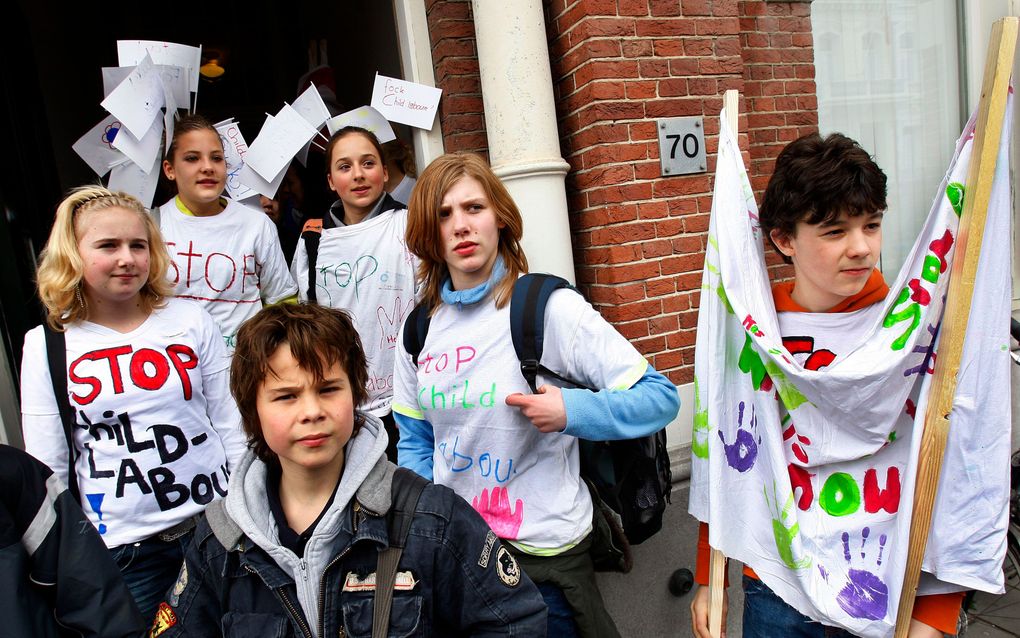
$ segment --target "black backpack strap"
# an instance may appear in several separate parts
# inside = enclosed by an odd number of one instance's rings
[[[301,233],[301,238],[304,243],[308,265],[307,270],[307,298],[310,303],[317,303],[316,274],[317,258],[322,229],[325,220],[309,219],[305,224]],[[325,214],[328,218],[329,213]]]
[[[47,323],[43,323],[48,363],[52,386],[63,428],[65,440],[68,450],[68,488],[77,503],[81,502],[80,494],[75,467],[76,451],[73,441],[74,411],[69,401],[68,395],[65,333],[54,330]]]
[[[411,356],[416,367],[430,326],[430,308],[423,300],[412,309],[405,321],[402,337],[404,348]]]
[[[419,498],[428,481],[407,468],[397,468],[392,476],[391,495],[391,506],[387,516],[387,523],[389,538],[389,547],[378,554],[376,574],[376,583],[373,606],[373,638],[386,638],[388,631],[389,620],[397,568],[403,551]]]
[[[562,288],[576,289],[566,280],[555,275],[540,273],[529,273],[519,278],[515,284],[511,299],[510,312],[511,336],[522,374],[533,392],[537,392],[537,377],[538,373],[555,378],[574,386],[583,387],[587,386],[553,372],[541,364],[541,359],[544,348],[544,320],[547,303],[554,290]]]

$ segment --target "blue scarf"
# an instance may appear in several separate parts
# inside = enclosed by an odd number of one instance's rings
[[[452,285],[452,279],[448,276],[444,279],[441,286],[441,298],[444,303],[451,305],[472,305],[487,297],[492,288],[500,282],[506,273],[506,268],[502,259],[501,255],[497,254],[489,279],[484,283],[472,288],[463,290],[453,290]]]

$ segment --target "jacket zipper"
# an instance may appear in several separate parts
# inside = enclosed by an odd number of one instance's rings
[[[318,604],[319,616],[319,635],[324,637],[325,631],[324,604],[326,579],[329,569],[344,557],[353,545],[349,544],[345,549],[328,563],[323,570],[320,582],[320,587]],[[357,534],[359,513],[361,509],[359,503],[355,500],[352,508],[353,528],[352,536]],[[339,638],[345,638],[346,634],[342,619],[338,633]]]
[[[307,638],[314,638],[311,633],[310,629],[304,619],[297,611],[295,607],[287,595],[283,586],[276,589],[288,612],[298,623],[302,631],[303,635]],[[242,564],[245,570],[254,575],[258,576],[257,572],[252,568],[246,564]]]

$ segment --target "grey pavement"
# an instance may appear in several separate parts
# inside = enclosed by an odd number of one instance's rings
[[[634,549],[634,567],[630,574],[598,573],[598,582],[607,606],[624,638],[691,638],[689,607],[693,592],[677,598],[668,591],[668,579],[677,568],[694,570],[698,527],[696,520],[687,513],[689,482],[685,481],[673,485],[671,504],[667,507],[662,531]],[[968,619],[968,628],[960,635],[969,638],[1020,638],[1020,587],[1009,586],[1005,595],[999,596],[982,593],[976,594]],[[730,586],[729,591],[729,607],[732,611],[727,624],[727,637],[738,638],[742,635],[741,619],[742,597],[741,588]],[[741,564],[731,561],[729,571],[731,579],[739,583]]]

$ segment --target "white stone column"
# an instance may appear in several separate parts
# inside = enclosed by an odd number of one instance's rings
[[[524,221],[524,246],[531,270],[555,273],[573,282],[575,278],[564,180],[570,165],[561,157],[542,2],[538,0],[472,0],[489,154],[494,172],[503,180],[521,211]]]

